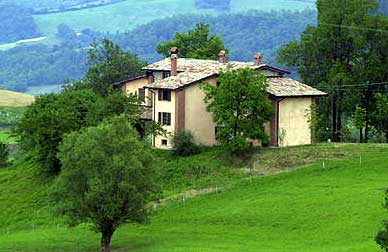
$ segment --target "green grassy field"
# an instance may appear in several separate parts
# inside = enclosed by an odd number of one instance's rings
[[[128,31],[139,25],[147,23],[154,20],[180,14],[217,14],[217,12],[209,10],[197,10],[194,5],[194,0],[151,0],[145,1],[127,0],[127,1],[105,6],[77,11],[40,15],[35,15],[34,17],[41,33],[52,37],[57,31],[57,26],[63,22],[77,31],[87,28],[97,31],[104,32]],[[272,1],[274,0],[245,0],[243,1],[235,0],[231,2],[232,12],[244,11],[252,9],[268,11],[285,9],[294,10],[302,10],[306,8],[313,8],[314,4],[302,1],[288,0]]]
[[[53,35],[56,33],[58,24],[65,23],[77,31],[87,28],[98,31],[105,32],[126,31],[130,30],[137,26],[159,18],[167,17],[178,14],[195,13],[199,14],[210,13],[214,13],[211,11],[199,11],[194,8],[194,0],[176,1],[178,0],[153,0],[145,1],[130,0],[110,5],[77,11],[35,16],[34,17],[41,33],[48,35]]]
[[[144,226],[126,225],[119,229],[113,238],[113,251],[134,252],[146,251],[171,252],[194,252],[255,251],[276,252],[281,251],[354,252],[379,251],[373,239],[381,224],[382,219],[388,217],[381,205],[384,199],[383,189],[388,186],[388,145],[320,145],[319,146],[261,150],[253,154],[251,173],[246,170],[247,163],[237,158],[230,159],[220,149],[211,149],[195,157],[186,158],[185,164],[196,162],[205,165],[216,162],[221,166],[229,164],[229,169],[236,172],[230,173],[228,182],[220,186],[218,191],[200,196],[172,201],[157,210],[151,218],[151,224]],[[87,225],[71,229],[64,226],[62,220],[53,218],[46,199],[48,184],[42,185],[33,175],[34,166],[25,161],[16,161],[14,167],[0,171],[0,251],[42,251],[46,252],[73,251],[98,251],[99,236],[91,231]],[[159,156],[166,159],[163,164],[176,165],[177,160],[167,160],[166,154],[161,152]],[[212,176],[217,178],[221,174],[217,173]],[[248,174],[257,175],[250,179]],[[260,174],[265,174],[269,176],[256,176]]]
[[[271,0],[231,0],[231,11],[244,11],[253,9],[256,10],[262,10],[266,11],[277,10],[303,10],[307,8],[315,9],[315,4],[311,1],[286,0],[275,0],[277,1]]]

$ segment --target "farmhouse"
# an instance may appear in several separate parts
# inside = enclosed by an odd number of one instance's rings
[[[325,93],[292,79],[285,77],[290,72],[274,67],[268,66],[262,62],[262,57],[259,53],[254,55],[254,61],[248,62],[228,61],[225,51],[220,52],[218,60],[203,60],[183,58],[178,58],[178,48],[171,48],[171,57],[144,67],[145,75],[115,83],[115,87],[120,87],[125,94],[136,93],[143,102],[145,109],[144,118],[160,122],[168,133],[168,136],[153,136],[153,146],[161,148],[170,148],[172,135],[178,130],[186,130],[192,133],[197,143],[210,146],[217,144],[216,135],[216,126],[213,121],[211,113],[206,110],[206,105],[203,100],[204,94],[199,84],[205,81],[217,86],[217,77],[220,72],[230,69],[244,68],[248,67],[258,71],[267,77],[269,86],[267,90],[269,98],[272,102],[275,114],[271,121],[265,125],[266,131],[270,138],[270,145],[275,146],[290,146],[312,144],[311,131],[309,125],[309,119],[306,113],[311,106],[316,101],[317,97],[326,95]]]

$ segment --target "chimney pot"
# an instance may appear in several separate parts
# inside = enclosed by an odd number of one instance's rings
[[[219,58],[219,62],[222,63],[227,63],[227,55],[226,51],[222,50],[222,52],[221,50],[218,56]]]
[[[179,51],[177,47],[172,47],[170,50],[170,54],[173,55],[174,54],[178,54]]]
[[[254,56],[254,62],[256,66],[257,64],[257,66],[262,64],[262,60],[263,58],[262,54],[258,53],[257,52]]]

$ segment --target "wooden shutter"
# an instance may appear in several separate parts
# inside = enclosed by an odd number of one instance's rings
[[[158,100],[161,101],[162,99],[162,90],[158,90]]]
[[[171,125],[171,113],[166,113],[167,115],[167,119],[168,125]]]
[[[138,91],[139,100],[144,102],[145,100],[145,89],[141,88],[139,88]]]
[[[158,114],[158,122],[161,123],[162,123],[162,114],[160,111]]]
[[[167,101],[171,101],[171,91],[169,90],[164,91],[167,92]]]

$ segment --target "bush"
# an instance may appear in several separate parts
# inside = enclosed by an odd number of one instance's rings
[[[0,142],[0,168],[3,168],[7,166],[8,164],[9,151],[10,151],[8,146],[4,143]]]
[[[172,155],[175,157],[185,157],[193,155],[200,153],[200,147],[194,143],[193,135],[189,132],[188,131],[180,130],[174,136],[172,141],[173,147]]]

